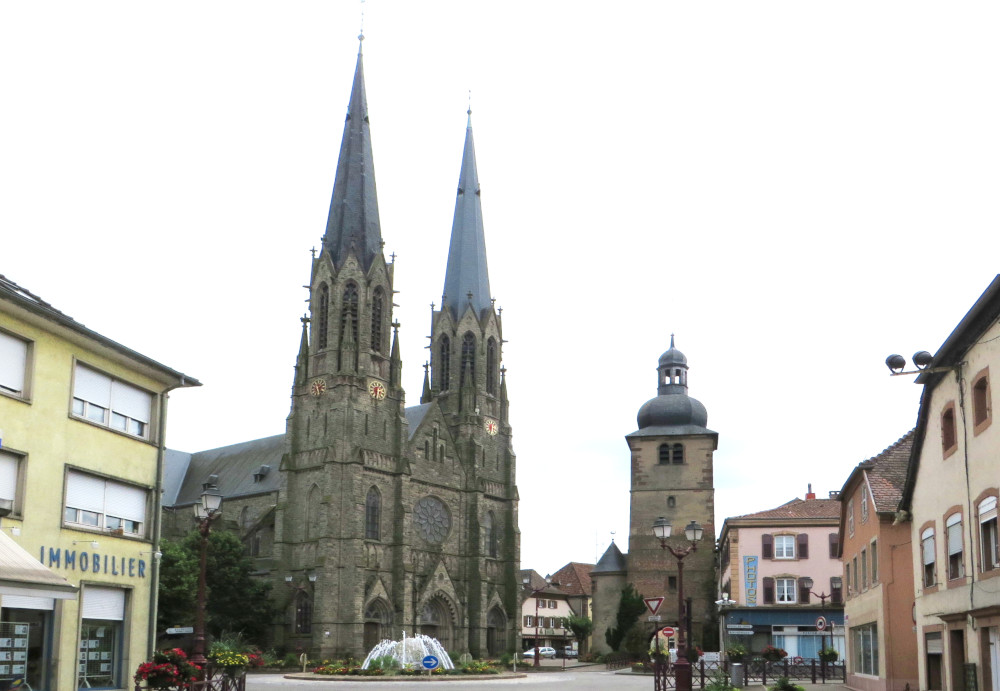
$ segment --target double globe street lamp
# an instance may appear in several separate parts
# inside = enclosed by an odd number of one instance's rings
[[[207,546],[212,522],[221,516],[221,510],[223,497],[214,483],[204,485],[204,490],[200,498],[200,502],[194,505],[195,515],[199,522],[198,529],[201,537],[200,544],[200,562],[192,656],[190,661],[204,670],[207,660],[205,656],[205,621],[207,593],[206,575],[207,571]]]
[[[675,687],[677,691],[692,691],[692,676],[691,665],[687,658],[687,644],[684,623],[685,619],[683,585],[683,559],[697,549],[697,542],[703,538],[703,528],[693,520],[685,527],[685,537],[690,544],[685,547],[676,547],[667,544],[667,539],[671,537],[672,527],[670,523],[666,518],[661,516],[654,523],[652,529],[653,534],[660,542],[661,549],[669,551],[677,560],[678,623],[677,640],[677,660],[674,665],[675,675]],[[665,591],[668,590],[669,576],[665,576]]]

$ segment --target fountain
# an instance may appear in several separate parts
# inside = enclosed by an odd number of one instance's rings
[[[363,670],[367,669],[371,661],[382,656],[390,656],[399,663],[401,668],[412,667],[419,667],[424,657],[428,655],[433,655],[438,658],[440,667],[453,670],[454,666],[448,654],[437,639],[423,634],[417,634],[408,638],[403,630],[401,641],[383,640],[376,645],[368,654],[361,666]]]

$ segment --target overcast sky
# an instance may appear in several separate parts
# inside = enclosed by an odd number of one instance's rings
[[[396,287],[407,403],[418,404],[432,303],[440,301],[470,90],[493,295],[502,308],[519,492],[523,567],[550,573],[569,561],[594,561],[612,538],[627,549],[630,434],[640,405],[656,394],[656,365],[673,332],[690,365],[690,393],[705,404],[720,445],[715,457],[716,519],[775,507],[813,488],[822,496],[841,487],[853,465],[883,450],[914,425],[920,389],[910,378],[889,378],[884,356],[937,348],[996,274],[1000,176],[999,7],[996,3],[864,2],[370,2],[364,3],[365,69],[383,238],[396,257]],[[130,2],[0,4],[0,271],[86,325],[201,381],[205,386],[172,394],[167,445],[191,452],[283,432],[313,247],[324,232],[357,48],[359,2]]]

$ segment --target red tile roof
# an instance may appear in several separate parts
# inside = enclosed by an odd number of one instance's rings
[[[870,488],[876,511],[882,513],[894,513],[898,508],[906,478],[915,430],[912,430],[878,455],[862,463],[858,466],[866,471]]]
[[[572,596],[592,596],[592,586],[590,574],[595,565],[575,562],[570,562],[553,574],[553,580],[559,583],[561,590]]]
[[[808,499],[804,500],[796,498],[776,508],[740,516],[731,517],[726,521],[739,520],[752,520],[757,521],[799,519],[840,519],[840,503],[839,499]]]

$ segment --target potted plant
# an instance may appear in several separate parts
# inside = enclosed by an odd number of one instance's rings
[[[761,656],[766,660],[772,662],[777,662],[787,657],[787,653],[784,649],[776,647],[772,645],[767,645],[761,652]]]
[[[140,664],[134,676],[134,680],[137,685],[144,682],[147,689],[167,689],[172,688],[187,689],[193,681],[197,680],[201,674],[201,668],[190,662],[184,651],[178,648],[155,651],[151,661]]]
[[[829,647],[825,647],[820,650],[818,654],[819,658],[822,662],[836,662],[839,656],[838,650]]]
[[[241,675],[246,669],[249,663],[249,657],[245,654],[227,650],[212,653],[211,660],[216,666],[222,668],[223,672],[230,678],[235,678]]]
[[[747,648],[742,643],[733,643],[728,646],[726,653],[729,660],[734,662],[741,661],[747,656],[748,652]]]

